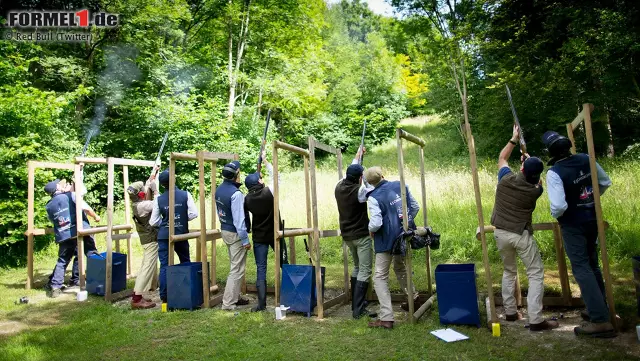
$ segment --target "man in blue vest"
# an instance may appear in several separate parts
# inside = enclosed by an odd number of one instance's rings
[[[369,195],[367,202],[369,213],[369,221],[368,228],[374,240],[374,246],[376,255],[375,264],[374,286],[380,305],[379,319],[369,323],[369,327],[380,327],[388,329],[392,329],[394,325],[394,315],[392,307],[391,295],[388,287],[389,271],[392,261],[397,279],[404,292],[416,298],[414,284],[408,286],[404,256],[392,254],[393,243],[403,232],[403,213],[400,181],[389,182],[385,180],[380,167],[367,168],[364,174],[365,181],[376,188]],[[419,211],[419,205],[406,187],[406,192],[409,222],[412,222]]]
[[[53,224],[55,240],[59,247],[57,263],[50,278],[49,286],[50,288],[49,296],[53,298],[57,297],[61,294],[66,268],[71,259],[77,252],[77,232],[75,211],[76,207],[76,199],[75,194],[72,190],[72,185],[68,184],[64,181],[57,179],[48,183],[44,189],[51,197],[46,206],[47,215],[49,219]],[[82,204],[83,214],[83,228],[91,228],[87,216],[88,215],[97,221],[100,219],[90,207],[83,200]],[[83,236],[84,252],[88,256],[97,250],[92,236]],[[72,268],[72,279],[78,280],[78,274],[77,257]]]
[[[222,238],[228,249],[230,264],[230,270],[224,292],[222,310],[234,310],[236,306],[247,305],[250,300],[240,297],[242,281],[245,273],[247,251],[251,248],[247,230],[252,228],[245,223],[249,218],[244,206],[244,196],[239,189],[241,185],[240,172],[240,164],[237,160],[225,165],[222,171],[224,181],[217,189],[215,195],[217,210],[221,225]]]
[[[600,165],[596,163],[599,189],[593,190],[588,154],[572,154],[570,150],[572,145],[570,140],[550,130],[543,134],[542,140],[552,157],[548,164],[552,166],[547,173],[547,186],[552,216],[558,220],[561,228],[565,249],[571,263],[574,276],[580,288],[582,297],[586,305],[587,313],[583,315],[587,323],[573,329],[576,335],[604,338],[615,337],[616,333],[610,321],[610,316],[606,300],[604,283],[599,264],[597,239],[598,233],[593,191],[602,194],[613,184]]]
[[[160,269],[160,297],[163,303],[167,303],[167,290],[166,269],[168,265],[169,253],[169,171],[165,170],[160,174],[158,179],[160,184],[165,190],[163,194],[155,198],[150,223],[153,227],[159,227],[158,234],[158,254],[161,266]],[[177,235],[189,233],[188,222],[198,217],[198,212],[193,199],[190,193],[179,189],[176,185],[175,190],[174,219],[174,234]],[[180,263],[190,262],[189,245],[188,241],[174,242],[174,249],[179,258]]]

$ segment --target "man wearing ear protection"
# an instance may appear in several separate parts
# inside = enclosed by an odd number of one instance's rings
[[[157,187],[154,180],[154,175],[145,182],[139,181],[132,184],[128,187],[127,192],[130,198],[133,214],[133,218],[140,241],[143,248],[143,258],[141,266],[137,276],[131,303],[131,309],[146,309],[155,307],[156,304],[147,299],[143,298],[142,293],[151,290],[153,277],[156,277],[158,253],[158,244],[157,240],[158,230],[150,225],[150,221],[154,203],[153,199],[158,196]]]

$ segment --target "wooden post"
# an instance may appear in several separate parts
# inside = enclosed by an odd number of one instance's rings
[[[82,236],[77,236],[77,238],[78,269],[79,273],[80,288],[81,290],[85,289],[86,285],[85,272],[86,274],[85,268],[84,245]],[[82,216],[83,212],[82,208],[83,196],[81,192],[76,192],[76,230],[78,235],[83,228],[83,218]],[[80,164],[74,164],[74,179],[75,184],[82,184],[82,178],[81,174],[82,170]]]
[[[113,251],[112,247],[113,221],[114,195],[114,163],[113,158],[107,158],[108,172],[108,187],[107,210],[107,216],[106,249],[106,264],[105,287],[105,300],[110,303],[112,296],[112,267],[113,257],[112,253]]]
[[[276,306],[280,306],[280,289],[281,285],[280,278],[280,259],[279,230],[280,226],[279,221],[279,186],[278,177],[279,173],[278,166],[278,150],[276,141],[273,141],[272,155],[273,167],[273,185],[274,207],[274,241],[275,263],[274,272],[275,270],[275,302]]]
[[[559,275],[562,291],[562,295],[564,302],[565,306],[571,306],[571,299],[572,297],[570,288],[567,268],[564,250],[563,248],[561,231],[558,223],[554,223],[553,227],[554,241]]]
[[[198,150],[197,154],[198,160],[199,182],[199,198],[200,212],[199,216],[200,220],[200,230],[199,245],[201,250],[202,272],[202,282],[203,294],[204,308],[210,308],[209,271],[207,265],[207,248],[206,231],[207,227],[206,222],[206,202],[205,179],[205,172],[203,152]]]
[[[116,253],[120,253],[121,252],[120,247],[120,238],[116,238],[115,241],[115,249]],[[119,230],[115,230],[114,233],[114,234],[118,235],[120,232]]]
[[[289,253],[289,260],[290,264],[295,265],[296,263],[296,257],[295,236],[291,236],[290,238],[289,236],[289,246],[290,250]]]
[[[27,162],[28,170],[28,223],[27,236],[28,240],[27,251],[28,251],[27,260],[28,265],[27,278],[25,287],[28,291],[33,287],[34,269],[33,270],[34,236],[33,232],[35,227],[34,213],[35,213],[35,167],[31,160]]]
[[[211,162],[211,203],[211,229],[216,229],[216,221],[217,213],[215,197],[216,189],[216,162]],[[211,250],[210,273],[212,287],[217,285],[216,263],[217,255],[216,253],[217,247],[217,238],[211,241]]]
[[[175,169],[175,159],[171,156],[170,163],[170,167],[169,174],[170,172],[169,185],[169,216],[169,228],[168,251],[169,252],[168,259],[168,265],[174,265],[174,249],[173,238],[175,234]]]
[[[422,145],[419,149],[420,164],[421,180],[422,202],[422,207],[423,223],[425,227],[428,227],[427,207],[426,196],[426,179],[424,161],[424,148]],[[426,266],[429,297],[433,294],[431,271],[430,251],[430,247],[426,246],[425,248]]]
[[[128,195],[127,189],[129,186],[129,174],[127,165],[122,165],[123,175],[123,190],[125,209],[125,220],[124,224],[131,225],[131,212],[130,199]],[[127,244],[127,275],[132,275],[132,253],[131,236],[128,236],[126,240]]]
[[[304,159],[304,170],[305,184],[306,206],[307,224],[307,228],[312,228],[311,201],[310,189],[311,185],[310,186],[309,160],[307,157],[303,157]]]
[[[324,304],[322,289],[322,284],[320,252],[319,231],[319,226],[317,206],[316,170],[315,157],[315,141],[313,138],[309,138],[309,164],[310,172],[311,200],[313,224],[312,243],[315,250],[315,265],[316,287],[317,309],[317,315],[319,319],[324,318]]]
[[[612,285],[612,280],[609,267],[609,263],[606,243],[606,239],[601,202],[596,162],[596,156],[594,144],[590,110],[591,104],[583,104],[584,120],[588,151],[593,191],[598,230],[598,239],[600,246],[606,295],[610,316],[611,322],[616,330],[619,328],[616,319],[616,315]]]
[[[487,291],[490,304],[490,311],[491,315],[488,314],[489,324],[499,322],[495,308],[495,303],[491,273],[486,236],[484,229],[484,218],[480,190],[474,139],[471,130],[470,125],[466,123],[467,129],[467,134],[471,168],[476,204],[476,209],[481,240],[482,244],[483,260],[485,272],[485,278],[487,285]]]
[[[405,232],[408,230],[408,207],[406,185],[404,175],[404,166],[401,130],[398,128],[396,134],[398,154],[398,168],[400,181],[403,217],[403,228]],[[410,323],[415,323],[414,312],[414,299],[412,277],[412,255],[410,243],[407,241],[406,249],[405,264],[407,279],[406,291],[407,295],[409,312],[409,317]]]
[[[576,149],[575,140],[573,132],[573,128],[571,123],[566,124],[568,137],[572,144],[571,148],[571,152],[572,154],[576,154]]]

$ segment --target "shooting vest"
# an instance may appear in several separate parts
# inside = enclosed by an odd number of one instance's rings
[[[358,202],[358,193],[360,186],[359,182],[354,182],[345,178],[336,185],[335,192],[335,197],[338,205],[340,229],[342,237],[345,241],[349,241],[358,239],[369,236],[368,226],[369,220],[367,212],[367,204]]]
[[[217,189],[215,194],[217,210],[221,225],[221,229],[227,231],[237,233],[235,225],[234,227],[231,204],[231,198],[236,192],[240,192],[239,188],[241,184],[225,179],[221,185]]]
[[[252,216],[252,239],[254,243],[273,244],[274,240],[274,214],[273,210],[274,204],[274,199],[270,189],[262,184],[253,187],[245,197],[244,203],[245,211],[251,212]]]
[[[562,180],[565,194],[565,198],[568,205],[567,209],[562,216],[557,219],[559,223],[568,225],[583,223],[596,220],[595,206],[589,161],[589,156],[586,154],[576,154],[558,162],[551,168]]]
[[[520,172],[507,174],[499,181],[496,189],[495,204],[491,219],[491,224],[497,228],[521,235],[526,228],[531,234],[533,233],[532,224],[532,214],[535,209],[537,200],[542,194],[543,190],[542,187],[527,182],[523,173]]]
[[[55,239],[56,244],[77,236],[77,232],[75,211],[76,209],[76,204],[72,197],[72,193],[70,192],[55,194],[48,202],[46,206],[47,215],[49,219],[53,224]],[[83,226],[85,229],[91,227],[84,212],[82,212]]]
[[[153,207],[153,201],[147,200],[136,200],[132,202],[133,220],[142,245],[157,241],[158,229],[150,225],[151,212],[145,211]]]
[[[175,235],[185,234],[189,232],[188,227],[188,209],[187,205],[188,199],[188,193],[175,187],[174,223],[174,231]],[[158,204],[162,219],[158,232],[158,240],[168,240],[169,236],[169,192],[168,190],[158,197]]]
[[[381,212],[382,220],[382,226],[378,231],[374,233],[374,247],[376,253],[390,252],[394,242],[403,231],[403,214],[400,183],[399,181],[390,182],[383,180],[378,185],[368,196],[373,197],[378,203]]]

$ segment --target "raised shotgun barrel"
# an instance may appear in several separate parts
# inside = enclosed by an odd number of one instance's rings
[[[264,150],[266,142],[266,138],[270,122],[270,119],[271,109],[269,109],[268,112],[266,119],[266,124],[264,129],[260,152],[258,156],[258,158],[256,172],[259,173],[261,172],[262,163],[263,159],[262,158],[262,154]]]

